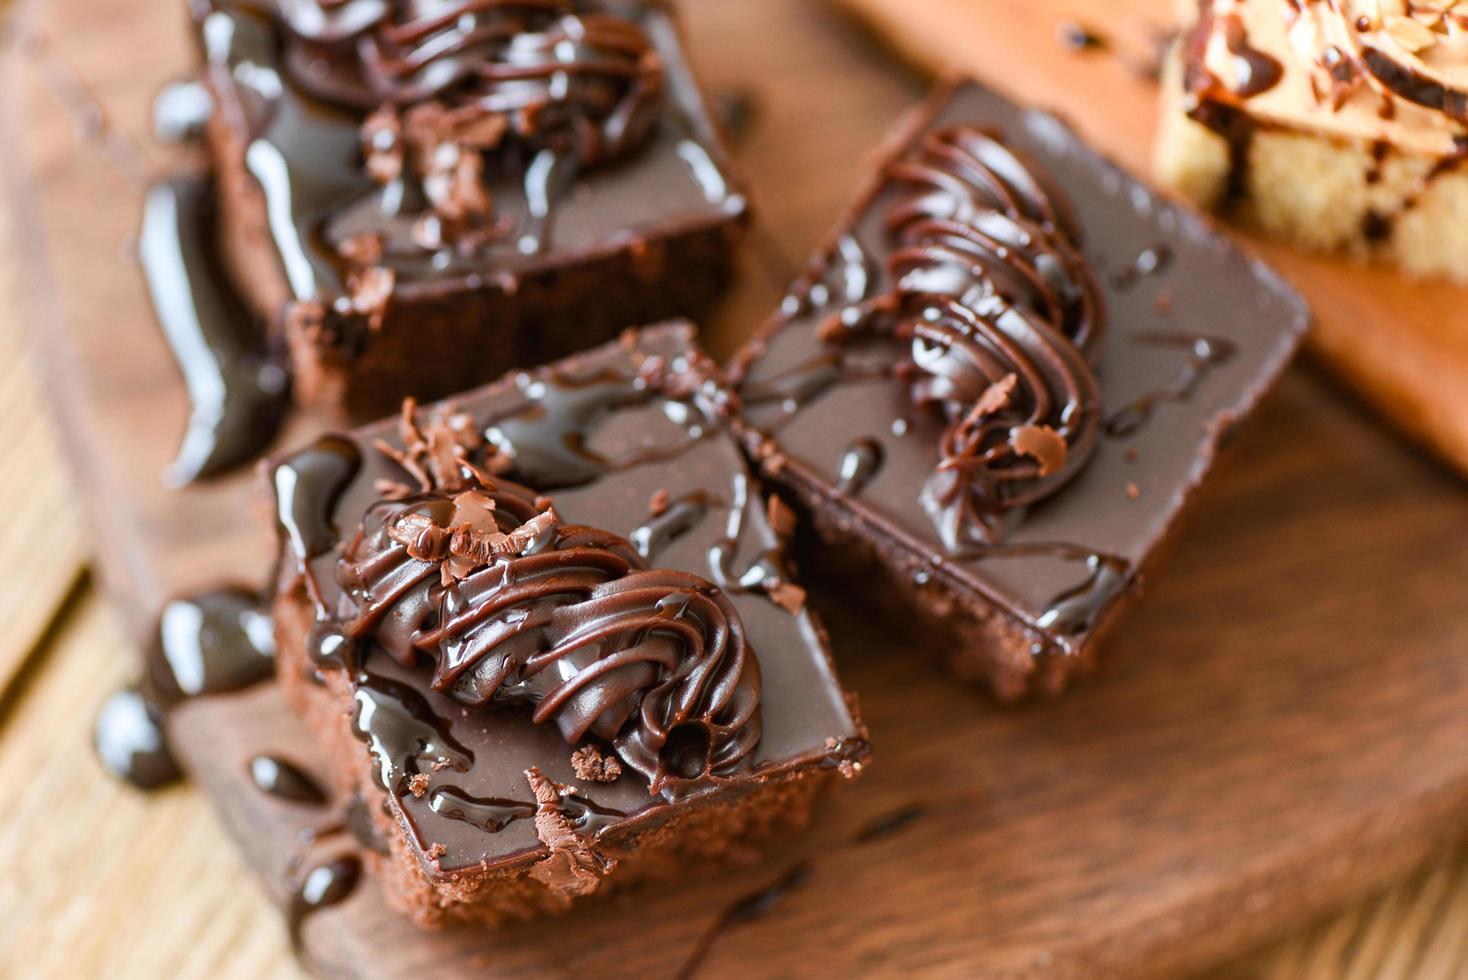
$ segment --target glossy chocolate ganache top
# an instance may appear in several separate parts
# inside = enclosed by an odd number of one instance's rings
[[[1268,271],[1244,258],[1199,219],[1170,205],[1088,149],[1056,117],[1016,107],[971,82],[943,88],[891,145],[853,208],[737,365],[747,436],[756,455],[777,462],[774,478],[823,495],[890,554],[900,545],[914,581],[979,592],[1032,631],[1035,652],[1066,652],[1082,645],[1125,593],[1209,466],[1224,432],[1250,410],[1292,354],[1309,317],[1299,298]]]
[[[341,0],[198,0],[193,7],[207,70],[229,128],[245,141],[245,165],[265,196],[272,236],[297,301],[342,299],[364,317],[390,291],[448,288],[500,280],[508,288],[518,274],[624,246],[630,235],[721,224],[746,209],[679,48],[676,26],[662,5],[631,0]]]
[[[559,811],[585,848],[689,799],[802,766],[851,767],[866,750],[819,639],[723,423],[724,401],[681,327],[652,330],[559,367],[517,376],[445,407],[406,410],[404,418],[346,436],[331,436],[273,465],[288,586],[302,588],[318,619],[307,643],[313,672],[345,671],[356,702],[355,726],[378,784],[404,815],[430,872],[533,859],[547,846],[535,821],[539,797],[562,800]]]

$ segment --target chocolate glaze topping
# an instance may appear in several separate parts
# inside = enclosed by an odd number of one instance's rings
[[[343,633],[352,644],[369,638],[407,667],[424,655],[434,662],[433,688],[472,708],[519,702],[534,705],[533,722],[555,724],[570,746],[592,737],[613,745],[622,761],[648,778],[650,793],[673,792],[680,783],[730,775],[747,767],[750,751],[759,738],[759,669],[736,610],[714,584],[686,573],[650,568],[629,540],[605,531],[565,523],[534,492],[468,464],[459,478],[442,481],[430,472],[420,493],[380,502],[368,510],[361,529],[341,557],[337,575],[352,609]],[[415,429],[404,440],[427,454],[431,439]]]
[[[886,178],[902,189],[885,215],[892,292],[833,313],[820,329],[828,340],[847,343],[874,332],[911,343],[911,355],[896,369],[918,407],[937,409],[946,419],[939,466],[923,492],[923,502],[949,550],[1002,537],[1004,512],[1043,500],[1074,477],[1092,452],[1100,427],[1100,394],[1090,361],[1104,334],[1104,317],[1094,276],[1075,248],[1075,234],[1062,198],[1045,188],[1035,170],[997,136],[967,125],[928,133],[914,153],[888,165]]]
[[[522,173],[531,207],[517,239],[521,251],[538,252],[548,244],[549,207],[580,171],[626,157],[642,148],[659,115],[664,85],[663,62],[642,24],[624,8],[598,0],[275,0],[273,16],[284,46],[282,61],[291,82],[306,96],[360,117],[358,170],[377,191],[378,221],[360,225],[343,255],[348,261],[374,268],[383,251],[385,226],[400,218],[412,225],[407,240],[388,234],[390,248],[415,247],[429,253],[445,248],[470,256],[511,233],[513,224],[497,210],[492,178],[507,172]]]
[[[888,573],[954,597],[969,607],[994,607],[1025,631],[1036,654],[1076,652],[1088,644],[1138,578],[1213,459],[1220,439],[1256,402],[1295,347],[1308,319],[1300,299],[1266,270],[1237,255],[1198,219],[1155,198],[1141,184],[1097,156],[1055,117],[1018,108],[973,83],[942,89],[902,135],[774,317],[735,365],[747,446],[777,486],[888,559]],[[964,430],[984,431],[992,442],[975,447],[977,459],[994,446],[1011,458],[992,473],[973,468],[972,517],[943,524],[952,509],[935,508],[934,477],[950,472]],[[1027,229],[1026,247],[1007,249],[1008,265],[973,245],[964,233],[1007,223]],[[1004,343],[1042,365],[1036,388],[1022,391],[1020,372],[992,367],[999,358],[981,342]],[[1049,400],[1048,433],[1028,432],[1021,454],[1015,442],[1031,410],[1032,391]],[[963,151],[951,138],[956,131],[1003,136],[999,150]],[[914,346],[913,339],[951,324],[965,348]],[[1016,463],[1030,467],[1024,479],[1002,480]],[[1037,490],[1028,506],[1001,506]]]
[[[483,869],[551,861],[548,847],[573,871],[555,887],[585,888],[591,851],[729,783],[755,783],[800,765],[858,770],[867,750],[821,650],[818,630],[798,603],[758,495],[745,483],[738,449],[723,431],[723,394],[712,382],[712,365],[689,346],[690,330],[681,326],[646,330],[556,366],[511,377],[458,401],[321,442],[273,462],[284,589],[301,590],[317,621],[307,644],[315,663],[288,668],[341,673],[355,702],[353,725],[370,758],[372,775],[431,876],[477,874]],[[551,500],[526,488],[559,487]]]

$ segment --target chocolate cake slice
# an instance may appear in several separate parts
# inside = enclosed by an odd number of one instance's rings
[[[426,927],[453,921],[492,922],[556,910],[607,885],[678,873],[743,853],[762,838],[805,823],[815,792],[835,775],[854,776],[868,753],[864,729],[834,675],[823,631],[805,605],[725,417],[728,398],[684,324],[653,328],[582,355],[420,410],[409,401],[401,417],[318,442],[265,464],[279,525],[280,559],[274,611],[282,688],[328,746],[341,790],[364,801],[386,849],[375,861],[389,900]]]
[[[519,0],[491,4],[444,0],[385,3],[380,0],[191,0],[207,84],[217,105],[205,133],[218,171],[222,247],[233,278],[278,348],[288,349],[296,400],[365,419],[392,412],[402,396],[437,397],[613,337],[622,328],[699,311],[723,289],[748,205],[684,55],[674,15],[665,4],[635,0]]]
[[[1056,690],[1095,662],[1099,640],[1135,595],[1230,430],[1248,414],[1289,360],[1309,320],[1302,301],[1270,271],[1242,256],[1197,217],[1166,202],[1086,147],[1052,115],[1018,108],[972,82],[942,87],[892,138],[857,202],[736,367],[746,445],[771,484],[801,506],[810,541],[808,565],[911,622],[915,646],[930,646],[960,676],[983,684],[1002,700]]]

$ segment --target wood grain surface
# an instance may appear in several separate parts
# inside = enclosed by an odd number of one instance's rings
[[[1207,966],[1379,886],[1460,835],[1468,809],[1468,618],[1460,608],[1468,502],[1455,481],[1399,444],[1319,378],[1296,370],[1242,437],[1167,572],[1115,645],[1116,669],[1061,703],[1000,712],[915,664],[897,629],[826,599],[843,673],[862,696],[880,755],[866,778],[823,807],[813,830],[784,844],[765,864],[596,905],[570,919],[486,937],[382,942],[405,927],[383,914],[370,885],[347,911],[322,913],[306,932],[313,950],[379,974],[448,946],[508,973],[586,971],[670,975],[727,904],[807,858],[815,871],[772,915],[720,938],[704,965],[709,975],[880,972],[1057,976],[1171,974]],[[92,767],[45,762],[83,758],[90,712],[127,670],[117,625],[88,597],[38,655],[0,723],[0,770],[28,793],[0,825],[0,860],[21,873],[0,877],[1,972],[40,975],[263,975],[288,969],[280,926],[244,878],[194,793],[176,791],[146,803],[110,785]],[[148,318],[136,272],[121,259],[138,209],[137,185],[79,143],[34,66],[8,60],[3,82],[29,99],[24,166],[34,178],[24,233],[25,314],[44,341],[53,390],[72,395],[66,432],[93,488],[91,512],[108,582],[133,624],[146,624],[161,595],[261,570],[266,560],[242,478],[193,494],[165,495],[155,478],[183,421],[181,392]],[[792,0],[689,3],[694,46],[715,89],[754,95],[757,113],[738,147],[767,222],[748,252],[748,274],[709,336],[726,353],[769,307],[780,283],[838,213],[871,146],[921,86],[888,65],[821,8]],[[1393,975],[1424,964],[1450,976],[1462,963],[1462,872],[1433,874],[1279,952],[1226,968],[1230,975]],[[34,11],[37,28],[108,104],[119,128],[143,133],[148,96],[185,64],[175,11],[139,0],[51,0]],[[271,817],[229,777],[254,731],[281,729],[268,692],[196,704],[186,720],[209,793],[230,800],[232,827]],[[915,805],[922,814],[893,835],[861,846],[851,838],[872,819]],[[252,864],[272,878],[281,857],[263,832],[246,839]],[[145,67],[129,52],[158,52]]]
[[[1149,173],[1157,113],[1157,84],[1141,70],[1155,65],[1160,42],[1176,29],[1176,11],[1190,5],[1172,0],[837,0],[913,64],[932,71],[974,72],[1017,98],[1059,110],[1096,146],[1140,175]],[[1238,232],[1247,245],[1287,275],[1313,305],[1318,322],[1309,342],[1315,356],[1400,429],[1468,474],[1468,288],[1441,283],[1409,283],[1389,267],[1303,253],[1265,238]],[[1108,49],[1080,53],[1064,50],[1057,37],[1067,24],[1095,30],[1110,43]]]

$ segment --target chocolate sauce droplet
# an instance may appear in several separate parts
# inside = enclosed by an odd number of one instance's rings
[[[631,532],[629,539],[642,557],[650,560],[662,549],[697,525],[707,513],[709,502],[708,495],[700,491],[685,495],[671,502],[665,510]]]
[[[154,669],[167,671],[156,679],[165,698],[190,697],[236,691],[268,679],[273,674],[275,647],[272,621],[255,594],[242,589],[221,589],[171,601],[160,615],[158,651],[163,659]]]
[[[187,144],[200,139],[214,111],[214,101],[206,85],[196,78],[169,83],[157,93],[153,103],[153,129],[155,137],[162,142],[172,144]]]
[[[1142,250],[1130,264],[1112,275],[1111,280],[1114,287],[1123,291],[1134,287],[1142,278],[1161,274],[1171,263],[1173,254],[1169,246],[1160,243]]]
[[[885,454],[880,444],[872,437],[860,437],[852,442],[844,451],[839,464],[837,490],[843,493],[856,495],[880,470]]]
[[[1283,67],[1279,61],[1270,55],[1250,45],[1242,18],[1235,13],[1228,15],[1224,22],[1224,36],[1229,51],[1234,57],[1237,74],[1234,92],[1242,98],[1252,98],[1276,86],[1283,76]]]
[[[262,791],[274,797],[292,802],[319,806],[326,802],[326,795],[314,779],[294,764],[272,755],[263,754],[254,756],[248,763],[248,770],[253,783]]]
[[[1105,50],[1109,45],[1108,40],[1097,32],[1074,21],[1066,20],[1057,25],[1056,36],[1057,42],[1068,51],[1076,52]]]
[[[1130,565],[1122,559],[1108,555],[1095,554],[1088,559],[1089,577],[1079,585],[1062,593],[1051,602],[1049,608],[1037,619],[1037,625],[1064,637],[1079,635],[1093,625],[1098,615],[1110,606],[1114,599],[1128,586]]]
[[[359,882],[362,869],[360,859],[351,855],[345,855],[313,868],[306,875],[291,900],[288,916],[289,931],[293,946],[300,949],[300,931],[306,917],[313,912],[338,904],[350,896]]]
[[[169,749],[163,727],[163,715],[161,709],[134,687],[126,687],[112,694],[104,703],[97,716],[94,732],[94,747],[103,768],[111,775],[144,790],[156,789],[178,781],[182,774]]]
[[[221,473],[256,457],[274,436],[285,413],[289,384],[287,371],[263,351],[263,335],[224,278],[214,244],[212,192],[206,179],[181,175],[158,182],[147,193],[138,245],[140,259],[156,316],[185,381],[191,407],[187,427],[177,455],[164,474],[167,483],[175,487]]]
[[[345,436],[326,435],[277,466],[272,476],[277,502],[277,519],[299,559],[309,559],[331,550],[336,540],[334,512],[342,494],[361,468],[361,451],[355,442]]]

